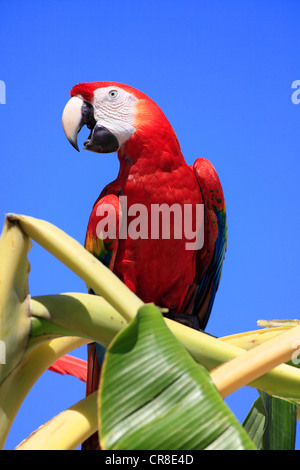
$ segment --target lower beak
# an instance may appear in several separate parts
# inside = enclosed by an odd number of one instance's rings
[[[117,151],[119,147],[119,143],[115,135],[110,131],[104,127],[96,123],[94,116],[94,109],[92,104],[75,95],[69,100],[64,109],[62,119],[63,128],[67,138],[74,148],[79,151],[77,140],[78,133],[85,124],[91,131],[91,132],[88,138],[84,143],[84,149],[100,153],[108,153]]]
[[[92,130],[90,135],[88,139],[84,143],[84,147],[86,150],[90,150],[94,152],[103,153],[109,153],[117,151],[119,148],[119,143],[117,139],[113,133],[106,128],[102,126],[96,125]]]

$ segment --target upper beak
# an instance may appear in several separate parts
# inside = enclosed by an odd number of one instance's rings
[[[74,148],[79,151],[77,140],[77,136],[80,130],[84,125],[82,117],[82,110],[83,100],[75,95],[69,100],[64,109],[62,117],[62,122],[63,128],[67,138]]]
[[[97,123],[94,117],[94,106],[89,102],[84,100],[78,96],[73,96],[65,106],[62,117],[62,125],[67,138],[74,148],[79,151],[77,140],[77,136],[82,127],[86,125],[91,131],[90,135],[84,143],[84,148],[95,152],[104,153],[114,152],[118,150],[119,144],[117,137],[110,131],[106,128]]]

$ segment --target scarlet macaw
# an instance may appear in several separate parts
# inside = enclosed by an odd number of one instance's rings
[[[219,178],[212,164],[204,158],[198,158],[192,166],[188,166],[184,159],[175,133],[161,109],[145,94],[127,85],[113,82],[79,83],[71,89],[71,98],[63,111],[63,127],[68,140],[78,151],[77,134],[85,124],[91,132],[83,147],[97,153],[119,152],[120,169],[117,178],[103,189],[94,205],[87,228],[85,247],[107,266],[133,291],[145,302],[154,302],[157,306],[168,309],[167,316],[198,329],[204,329],[208,320],[219,283],[226,248],[227,234],[225,202]],[[120,196],[126,196],[127,208],[138,203],[150,210],[153,205],[167,204],[169,208],[175,204],[179,206],[204,204],[204,243],[201,249],[186,249],[187,237],[174,237],[174,222],[169,239],[155,238],[119,238],[119,226],[124,216],[119,202]],[[96,358],[97,347],[89,344],[88,363],[87,394],[97,389],[99,382],[99,362]],[[101,208],[103,214],[107,208],[112,208],[116,218],[106,239],[102,239],[97,230]]]

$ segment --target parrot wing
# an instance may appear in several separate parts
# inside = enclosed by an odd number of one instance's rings
[[[119,225],[121,222],[121,214],[119,208],[119,199],[117,195],[113,194],[104,195],[104,197],[102,192],[100,196],[94,205],[90,218],[87,230],[85,242],[85,248],[91,253],[100,261],[111,270],[113,270],[115,260],[118,248],[118,241]]]
[[[223,192],[219,178],[212,164],[207,160],[203,158],[198,158],[195,162],[192,168],[199,184],[203,199],[204,207],[204,244],[197,254],[195,283],[196,285],[195,294],[193,298],[193,308],[192,313],[198,316],[201,329],[204,329],[209,318],[214,300],[219,284],[227,243],[227,233],[226,210]]]

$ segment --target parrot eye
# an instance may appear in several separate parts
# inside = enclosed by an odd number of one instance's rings
[[[118,94],[118,91],[116,90],[110,90],[109,93],[109,97],[113,99],[117,98]]]

